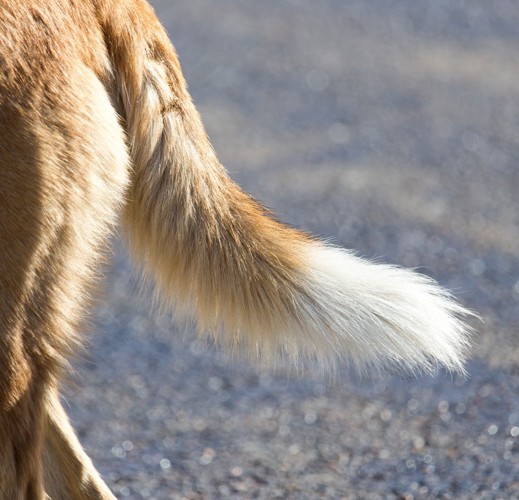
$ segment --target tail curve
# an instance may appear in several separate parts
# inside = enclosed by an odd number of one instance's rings
[[[461,372],[469,344],[469,330],[460,318],[469,313],[431,279],[401,268],[367,262],[347,251],[328,245],[278,222],[261,206],[235,184],[218,161],[188,92],[175,51],[152,10],[144,1],[135,0],[108,6],[100,16],[115,75],[133,161],[132,179],[123,223],[129,235],[132,254],[142,263],[147,274],[153,276],[165,301],[175,309],[188,310],[195,320],[201,333],[238,350],[244,349],[252,358],[268,363],[289,362],[296,367],[315,362],[331,369],[339,362],[349,363],[361,372],[385,369],[400,371],[430,371],[439,366]]]

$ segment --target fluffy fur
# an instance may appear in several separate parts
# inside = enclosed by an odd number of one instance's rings
[[[0,499],[113,498],[81,448],[58,399],[58,381],[75,346],[77,333],[104,244],[120,212],[133,255],[155,282],[166,305],[189,312],[202,334],[262,362],[288,361],[297,368],[312,362],[331,369],[339,362],[349,363],[359,371],[400,370],[430,370],[439,365],[461,372],[468,342],[467,330],[459,318],[467,312],[431,280],[409,271],[364,261],[345,251],[325,244],[280,223],[232,182],[216,157],[189,96],[174,49],[148,4],[141,0],[0,0],[0,275]]]

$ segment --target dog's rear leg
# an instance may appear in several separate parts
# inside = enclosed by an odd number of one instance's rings
[[[66,460],[53,453],[56,441],[61,439],[56,427],[64,424],[59,404],[47,423],[47,393],[66,368],[67,359],[78,342],[76,338],[101,252],[122,202],[126,182],[128,165],[125,141],[117,116],[104,87],[93,72],[77,61],[62,78],[63,92],[41,92],[36,103],[19,100],[0,102],[0,135],[2,142],[0,149],[0,500],[39,500],[45,498],[42,461],[45,432],[48,423],[52,440],[46,447],[48,459]],[[61,435],[70,449],[77,449],[77,442],[70,437],[67,424]],[[73,494],[61,498],[95,498]]]
[[[94,467],[90,459],[82,448],[77,438],[66,414],[59,400],[57,390],[50,390],[45,405],[47,416],[47,425],[43,456],[43,460],[45,484],[45,491],[52,500],[67,500],[74,499],[97,500],[114,500],[114,496],[109,490]]]
[[[43,410],[41,403],[41,388],[33,382],[19,398],[16,404],[8,412],[0,412],[0,500],[43,500],[44,496],[42,467],[39,459],[42,447],[43,429],[44,425]]]

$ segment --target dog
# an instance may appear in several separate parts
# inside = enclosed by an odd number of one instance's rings
[[[146,0],[0,0],[0,499],[114,499],[81,446],[60,403],[59,388],[70,359],[81,343],[78,333],[109,237],[119,219],[132,254],[155,284],[165,305],[195,321],[199,334],[263,364],[289,363],[296,368],[316,364],[330,370],[344,362],[360,372],[388,370],[429,371],[439,366],[462,372],[471,334],[463,318],[468,312],[432,280],[401,268],[369,262],[276,221],[271,214],[236,185],[218,161],[187,90],[175,50]]]

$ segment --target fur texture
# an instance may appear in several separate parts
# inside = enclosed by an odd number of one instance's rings
[[[77,342],[77,332],[107,237],[121,212],[132,253],[155,283],[165,304],[194,318],[200,333],[260,361],[273,364],[281,360],[299,368],[311,362],[330,369],[344,361],[362,372],[383,370],[429,371],[439,365],[462,372],[469,332],[459,318],[467,312],[431,280],[403,269],[366,262],[346,251],[325,244],[280,223],[231,181],[216,157],[189,96],[174,49],[147,2],[137,0],[0,0],[0,265],[0,499],[113,498],[81,448],[58,399],[58,381]]]

